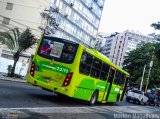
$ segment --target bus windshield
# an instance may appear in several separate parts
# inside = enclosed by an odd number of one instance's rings
[[[73,63],[73,61],[75,57],[76,51],[77,53],[78,44],[73,42],[57,38],[49,37],[44,37],[41,42],[40,45],[39,49],[38,50],[38,55],[46,58],[49,59],[60,62],[65,63]]]

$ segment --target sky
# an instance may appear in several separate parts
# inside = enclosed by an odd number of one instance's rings
[[[100,24],[99,28],[99,32],[102,32],[110,34],[111,33],[118,32],[122,32],[126,30],[133,30],[134,32],[138,32],[144,35],[146,35],[154,32],[159,33],[160,33],[160,31],[156,30],[154,30],[154,28],[150,26],[153,23],[160,21],[160,0],[105,0],[105,4],[103,10]]]

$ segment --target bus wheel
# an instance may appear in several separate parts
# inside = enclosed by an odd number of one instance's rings
[[[94,105],[97,101],[98,97],[98,91],[96,91],[98,90],[94,91],[94,93],[93,93],[89,102],[89,106],[90,106]]]

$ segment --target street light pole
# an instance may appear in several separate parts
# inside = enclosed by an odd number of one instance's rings
[[[146,65],[145,63],[142,76],[140,87],[140,92],[142,89],[142,87],[144,76]]]
[[[151,73],[151,69],[153,65],[153,59],[150,63],[149,71],[148,74],[147,81],[145,89],[145,93],[146,92],[148,87],[150,74]]]

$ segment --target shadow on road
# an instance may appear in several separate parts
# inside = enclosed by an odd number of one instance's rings
[[[49,106],[51,106],[55,105],[56,103],[56,106],[73,107],[77,107],[76,106],[82,107],[86,107],[88,105],[87,101],[80,100],[76,99],[61,95],[58,95],[52,92],[53,93],[47,92],[46,91],[46,95],[43,90],[43,93],[28,93],[27,95],[36,100],[38,100],[36,99],[40,100],[44,102],[49,102],[47,103],[54,104]],[[132,106],[137,106],[138,104],[129,103],[124,100],[124,101],[116,103],[108,103],[110,102],[106,103],[97,103],[96,106],[129,106],[127,105]]]
[[[42,101],[46,101],[50,103],[56,104],[57,107],[57,105],[62,106],[66,107],[65,106],[67,107],[70,106],[70,107],[79,106],[86,106],[85,102],[86,104],[86,102],[72,98],[70,98],[66,96],[58,95],[54,93],[46,94],[31,93],[27,94],[29,96],[32,98],[37,99]],[[52,106],[51,104],[50,106]]]

